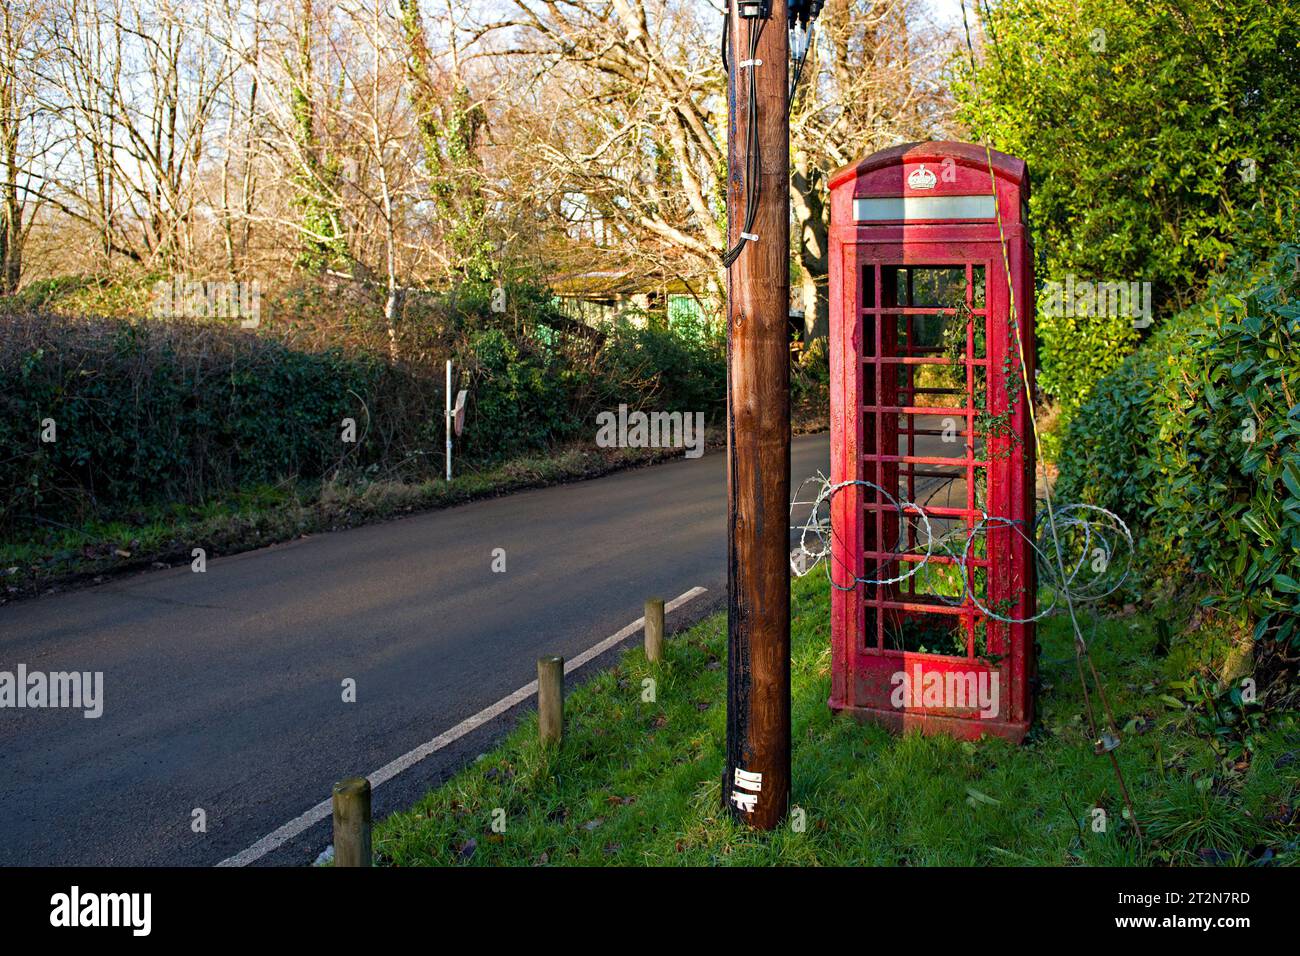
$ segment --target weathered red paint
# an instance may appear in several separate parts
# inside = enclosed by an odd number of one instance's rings
[[[1029,186],[1024,161],[993,150],[990,158],[983,147],[951,142],[909,144],[878,152],[836,173],[831,180],[830,295],[832,481],[866,480],[916,501],[919,480],[933,475],[937,466],[959,469],[965,480],[965,502],[926,507],[927,514],[976,526],[982,517],[975,503],[974,475],[986,469],[988,514],[1017,522],[1031,538],[1034,518],[1034,452],[1011,317],[1010,291],[1032,383],[1034,347],[1032,250],[1025,216]],[[864,585],[832,592],[832,688],[829,707],[900,730],[913,727],[971,739],[988,732],[1021,741],[1033,719],[1034,626],[989,621],[968,599],[953,607],[916,594],[916,579],[897,585]],[[832,501],[832,574],[837,585],[848,587],[855,577],[896,577],[901,562],[920,561],[914,529],[902,530],[893,506],[862,486],[849,486]],[[964,268],[968,320],[963,361],[956,363],[914,343],[918,315],[957,315],[960,310],[899,303],[898,267]],[[1032,617],[1036,608],[1033,552],[1025,537],[1004,526],[988,530],[986,558],[970,565],[983,570],[988,588],[977,591],[985,606],[1017,620]],[[855,221],[855,198],[989,196],[992,192],[1000,212],[1011,279],[1009,290],[997,217]],[[943,681],[948,673],[986,682],[996,672],[1000,699],[991,715],[971,706],[927,706],[922,698],[898,701],[896,674],[914,675],[917,664]],[[932,654],[886,646],[886,634],[956,618],[966,634],[966,654]],[[927,431],[927,414],[956,419],[961,437],[952,457],[915,454],[916,438]],[[917,370],[925,364],[965,366],[966,394],[956,399],[917,386]],[[988,412],[995,417],[1008,411],[1010,393],[1021,392],[1005,426],[990,427],[988,436],[976,435],[975,378],[985,368]],[[981,315],[985,325],[985,356],[976,354],[976,327]],[[985,309],[979,309],[974,287],[983,269]],[[987,640],[984,658],[976,655],[976,635]],[[909,284],[902,301],[913,302]]]

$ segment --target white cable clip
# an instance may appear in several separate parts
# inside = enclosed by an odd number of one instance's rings
[[[742,232],[741,231],[740,236],[741,240],[752,241],[758,241],[759,237],[757,234]]]
[[[743,60],[738,64],[739,68],[754,67],[763,65],[763,59],[754,59],[752,60]]]

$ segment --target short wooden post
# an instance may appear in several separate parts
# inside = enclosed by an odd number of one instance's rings
[[[644,627],[644,641],[647,660],[652,663],[660,663],[663,658],[664,628],[664,618],[665,610],[663,598],[651,598],[645,602]]]
[[[561,744],[563,729],[564,665],[564,658],[560,656],[545,656],[538,659],[538,683],[539,739],[544,746],[551,746]]]
[[[351,777],[336,783],[333,788],[334,867],[370,867],[372,863],[371,808],[371,784],[365,777]]]

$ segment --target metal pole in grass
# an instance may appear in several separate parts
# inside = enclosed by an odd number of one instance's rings
[[[649,598],[645,603],[644,626],[644,641],[647,660],[652,663],[660,663],[663,658],[665,604],[663,598]]]
[[[557,746],[561,743],[563,730],[564,657],[551,655],[538,658],[538,685],[539,739],[543,746]]]
[[[368,867],[372,866],[371,803],[371,784],[366,777],[351,777],[336,783],[333,788],[334,866],[339,867]]]
[[[447,359],[446,365],[445,412],[445,422],[446,480],[449,484],[452,479],[452,440],[453,418],[452,393],[452,359]]]

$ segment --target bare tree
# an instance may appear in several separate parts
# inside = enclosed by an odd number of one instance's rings
[[[48,51],[48,38],[42,34],[46,12],[43,3],[14,0],[0,10],[0,295],[10,294],[17,290],[22,277],[24,247],[40,201],[33,191],[33,167],[42,145],[37,138],[48,129],[37,129],[44,119],[37,100],[36,78],[38,67]]]
[[[204,157],[205,137],[226,63],[203,24],[169,0],[53,0],[50,31],[54,46],[43,76],[48,92],[45,107],[61,116],[68,130],[64,148],[47,156],[41,195],[69,216],[92,227],[99,235],[106,266],[116,253],[142,263],[178,263],[191,254],[196,174]]]
[[[953,104],[944,85],[937,81],[952,54],[954,37],[928,19],[928,9],[916,0],[829,0],[815,26],[815,38],[791,112],[792,200],[799,268],[797,277],[807,336],[824,335],[828,328],[827,272],[828,239],[827,176],[836,169],[874,151],[908,141],[943,138],[951,133]]]
[[[724,245],[723,210],[725,159],[719,141],[723,80],[716,43],[694,5],[673,0],[579,0],[563,4],[533,0],[514,0],[521,39],[512,52],[532,60],[536,106],[550,122],[532,149],[540,168],[529,184],[534,202],[562,223],[569,240],[599,249],[605,262],[629,263],[644,271],[688,281],[719,277],[718,254]]]
[[[408,118],[403,82],[405,71],[393,17],[384,11],[384,0],[371,0],[370,10],[351,13],[360,35],[366,37],[363,56],[343,58],[343,79],[350,94],[340,100],[337,123],[343,141],[352,144],[353,166],[357,172],[350,180],[348,192],[356,207],[348,217],[354,224],[354,247],[365,241],[374,247],[373,259],[381,263],[385,294],[384,317],[391,360],[399,358],[398,327],[403,297],[400,251],[402,225],[412,197],[414,164],[414,137]],[[354,257],[365,263],[373,257],[363,253]]]
[[[497,275],[506,256],[546,272],[596,272],[683,284],[703,298],[721,288],[726,216],[725,78],[718,52],[723,6],[676,0],[505,0],[495,7],[434,0],[61,0],[12,0],[0,20],[0,210],[3,217],[3,289],[16,285],[24,233],[44,203],[43,225],[74,224],[96,237],[84,265],[98,272],[129,261],[148,267],[194,267],[235,277],[284,266],[383,287],[388,351],[396,356],[405,288],[444,287]],[[825,331],[827,251],[824,196],[827,172],[877,147],[949,133],[951,109],[942,79],[954,39],[926,20],[923,0],[828,0],[791,114],[796,280],[812,332]]]
[[[551,119],[530,150],[540,165],[531,185],[538,202],[563,224],[575,258],[594,245],[603,263],[691,281],[721,280],[718,258],[725,242],[725,80],[717,51],[722,11],[669,0],[570,0],[513,0],[517,15],[510,25],[521,32],[513,53],[529,57],[538,113]],[[947,135],[952,107],[940,77],[955,38],[928,20],[928,9],[918,0],[830,0],[817,25],[817,35],[792,112],[792,176],[797,277],[810,335],[827,331],[827,213],[824,197],[827,173],[870,151],[901,142]]]

